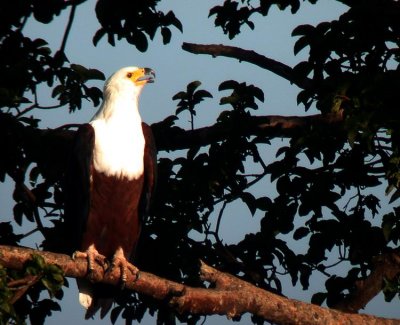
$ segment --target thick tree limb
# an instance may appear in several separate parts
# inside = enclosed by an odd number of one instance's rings
[[[227,138],[232,134],[246,136],[267,136],[271,138],[282,138],[291,137],[303,130],[316,127],[327,128],[331,128],[340,125],[343,121],[343,115],[340,113],[331,113],[329,114],[320,114],[305,116],[281,116],[277,115],[263,116],[251,116],[240,121],[240,125],[234,125],[228,126],[222,123],[217,123],[211,126],[190,130],[186,130],[176,127],[165,127],[162,122],[156,123],[151,126],[154,134],[157,146],[157,151],[187,149],[198,146],[205,146],[222,140]],[[68,152],[67,148],[71,143],[73,137],[74,131],[62,129],[46,130],[38,129],[22,125],[17,119],[0,113],[0,122],[4,121],[6,123],[0,123],[0,138],[4,135],[18,134],[18,139],[22,142],[19,144],[26,149],[28,154],[34,161],[38,161],[49,166],[54,166],[54,163],[66,161]]]
[[[187,43],[182,43],[182,49],[191,53],[198,54],[206,54],[211,55],[214,57],[221,56],[228,57],[254,64],[262,68],[270,71],[303,89],[308,88],[312,85],[312,80],[307,78],[300,78],[296,76],[292,68],[280,62],[259,54],[251,50],[245,50],[241,48],[219,44],[208,44],[210,45]]]
[[[215,284],[215,288],[194,288],[161,278],[146,272],[141,272],[137,281],[132,274],[128,274],[126,288],[137,292],[151,296],[156,299],[166,300],[180,312],[186,312],[198,314],[223,314],[232,317],[248,312],[259,316],[271,322],[282,324],[386,324],[400,324],[400,320],[386,319],[366,315],[348,314],[333,310],[282,297],[256,287],[231,275],[219,271],[202,263],[200,273],[201,278],[205,281]],[[32,249],[6,246],[0,246],[0,263],[7,268],[21,269],[26,261],[30,259],[33,254],[41,255],[47,263],[59,265],[64,271],[66,277],[86,277],[87,263],[85,259],[75,261],[66,255],[37,251]],[[120,277],[120,271],[117,267],[105,277],[104,269],[99,265],[94,265],[93,276],[93,281],[117,285]]]
[[[340,113],[331,113],[329,114],[320,114],[305,116],[281,116],[277,115],[263,116],[252,116],[241,120],[241,125],[232,125],[230,129],[225,124],[217,123],[211,126],[200,128],[193,130],[185,130],[178,128],[171,128],[166,131],[156,123],[152,125],[156,140],[158,150],[170,150],[187,149],[192,147],[209,145],[227,138],[232,134],[239,134],[243,136],[267,136],[273,138],[278,137],[291,137],[305,129],[316,127],[334,127],[339,125],[343,120],[343,115]]]
[[[369,301],[370,301],[382,291],[382,286],[384,279],[392,281],[400,274],[400,256],[398,252],[391,252],[377,258],[375,262],[374,268],[368,277],[362,280],[356,282],[354,291],[334,308],[346,312],[357,312],[365,307]]]

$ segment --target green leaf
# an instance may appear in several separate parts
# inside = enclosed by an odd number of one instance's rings
[[[262,102],[264,102],[264,94],[262,90],[260,88],[253,86],[253,93],[254,97],[255,97]]]
[[[188,84],[187,87],[187,93],[189,94],[193,94],[196,89],[201,85],[201,82],[197,80],[198,81],[193,81]]]
[[[205,90],[198,90],[194,95],[195,99],[212,98],[213,98],[212,94]]]
[[[79,74],[79,75],[84,76],[88,73],[88,69],[85,67],[81,65],[77,64],[72,64],[71,63],[70,68],[73,70]]]
[[[163,40],[163,43],[164,45],[169,43],[171,39],[172,35],[172,34],[169,28],[165,27],[163,27],[162,29],[161,27],[161,32]]]
[[[169,11],[165,16],[164,18],[168,25],[172,25],[176,27],[176,28],[182,32],[183,32],[183,28],[182,24],[178,18],[175,15],[173,11]]]
[[[311,73],[313,69],[313,65],[310,62],[306,61],[301,61],[303,62],[298,63],[293,69],[294,74],[299,77],[303,77],[302,78],[306,77]],[[308,90],[306,89],[299,93],[305,92],[303,93],[308,94],[308,97],[311,97],[312,93]]]
[[[13,211],[14,219],[19,226],[23,225],[22,224],[23,212],[23,207],[22,203],[18,203],[13,207]]]
[[[304,37],[300,37],[295,43],[294,48],[294,54],[296,55],[302,50],[306,47],[310,45],[307,37],[303,36]]]
[[[94,46],[97,46],[98,42],[103,38],[106,33],[106,30],[104,28],[100,28],[100,29],[96,31],[95,35],[93,37],[92,41]]]
[[[309,34],[315,30],[315,27],[311,25],[307,24],[303,24],[305,25],[300,25],[293,29],[291,36],[298,36],[305,35]]]
[[[135,30],[131,33],[133,34],[129,37],[127,37],[127,41],[131,44],[135,45],[138,50],[142,52],[144,52],[146,51],[148,47],[148,43],[147,38],[144,32],[137,30]]]
[[[302,265],[300,269],[300,282],[303,288],[303,290],[307,290],[309,287],[309,280],[312,273],[312,269],[310,267],[306,265]]]
[[[400,196],[400,190],[398,189],[396,189],[396,190],[392,195],[389,202],[390,204],[397,200]]]
[[[35,39],[33,42],[34,46],[38,48],[42,47],[49,44],[48,43],[48,42],[43,39],[39,38]]]
[[[309,228],[305,227],[301,227],[297,228],[293,235],[293,237],[295,240],[299,240],[307,236],[310,232]]]
[[[219,91],[225,90],[234,89],[238,86],[239,83],[237,81],[233,80],[228,80],[221,83],[218,88]]]
[[[327,297],[327,293],[321,292],[317,292],[319,293],[316,293],[312,296],[311,301],[312,304],[320,305],[321,306],[323,304]]]
[[[52,97],[54,98],[58,96],[58,95],[63,93],[66,89],[64,85],[58,85],[53,89],[52,93]]]
[[[256,205],[257,209],[264,211],[267,211],[270,207],[272,203],[271,199],[267,197],[261,197],[256,200]]]
[[[384,214],[382,221],[382,230],[386,241],[388,242],[390,239],[393,228],[395,225],[398,219],[394,213],[390,213],[385,215]]]
[[[87,72],[87,78],[91,80],[104,80],[106,79],[104,73],[96,69],[89,69]]]
[[[111,312],[110,319],[113,325],[114,324],[115,324],[118,318],[118,317],[123,310],[123,307],[119,305],[115,307]]]
[[[240,194],[240,197],[242,200],[248,207],[252,215],[254,215],[257,209],[257,203],[255,198],[251,193],[247,192],[244,192]]]
[[[181,91],[179,92],[172,97],[172,100],[183,99],[187,99],[187,93],[183,91]]]

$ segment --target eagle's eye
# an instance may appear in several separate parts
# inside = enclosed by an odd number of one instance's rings
[[[130,71],[128,74],[127,72],[127,77],[130,78],[132,77],[132,73]]]

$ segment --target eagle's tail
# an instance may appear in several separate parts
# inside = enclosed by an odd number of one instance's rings
[[[98,312],[96,311],[100,310],[100,318],[103,319],[111,308],[113,303],[113,299],[108,297],[102,297],[96,292],[102,290],[99,286],[100,285],[90,283],[88,280],[82,279],[77,279],[77,283],[79,292],[79,301],[82,306],[87,310],[85,315],[85,319],[93,318],[93,316]]]

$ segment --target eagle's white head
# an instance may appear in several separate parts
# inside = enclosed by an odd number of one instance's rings
[[[133,179],[139,177],[143,172],[143,162],[144,138],[142,128],[141,119],[138,108],[138,102],[139,96],[145,84],[154,82],[155,74],[153,70],[149,68],[125,67],[114,73],[106,82],[104,88],[104,99],[102,105],[90,123],[94,129],[95,133],[94,166],[96,170],[110,176],[125,177],[129,179]]]
[[[118,96],[123,96],[127,95],[137,98],[146,83],[150,83],[154,82],[155,77],[155,73],[151,68],[126,67],[119,70],[112,75],[106,82],[104,88],[104,99],[107,100],[111,96],[117,95]]]
[[[145,84],[154,82],[155,76],[155,72],[149,68],[125,67],[116,72],[105,82],[103,96],[103,103],[98,111],[95,115],[92,120],[103,119],[108,119],[113,116],[123,114],[127,118],[133,108],[138,108],[138,102],[140,94]]]

